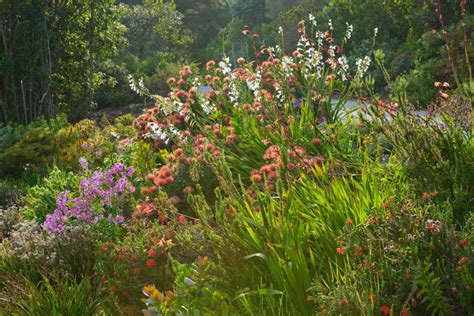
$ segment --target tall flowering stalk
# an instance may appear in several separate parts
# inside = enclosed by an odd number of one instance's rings
[[[71,191],[67,190],[60,193],[57,198],[57,209],[51,214],[47,215],[43,226],[46,231],[52,232],[62,233],[66,224],[73,221],[96,224],[102,221],[107,221],[111,223],[122,223],[124,218],[119,209],[120,205],[128,194],[135,192],[135,188],[130,181],[130,177],[133,175],[134,171],[133,167],[128,167],[121,163],[117,163],[105,172],[97,171],[93,172],[91,176],[83,178],[80,183],[78,195],[74,197]]]

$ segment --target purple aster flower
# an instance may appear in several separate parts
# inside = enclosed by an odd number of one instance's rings
[[[121,163],[118,163],[113,166],[105,173],[96,170],[90,177],[85,177],[80,181],[79,190],[75,197],[71,197],[71,191],[66,191],[59,193],[56,201],[57,207],[53,213],[47,215],[43,226],[46,231],[61,233],[66,223],[73,221],[96,224],[105,219],[112,223],[118,224],[124,222],[125,218],[121,214],[113,216],[111,212],[116,212],[116,208],[125,198],[127,194],[135,192],[135,188],[129,181],[128,177],[132,176],[134,172],[134,168],[125,166]]]

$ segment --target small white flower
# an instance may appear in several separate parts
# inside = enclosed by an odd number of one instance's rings
[[[357,69],[356,78],[357,78],[361,79],[367,71],[370,65],[371,61],[371,60],[369,56],[366,56],[362,59],[357,59],[356,63]]]
[[[333,24],[331,19],[329,19],[328,22],[328,26],[330,31],[333,31]]]
[[[346,26],[347,26],[346,32],[344,38],[344,40],[342,40],[346,43],[351,37],[353,30],[353,26],[346,22]]]
[[[231,66],[232,66],[230,62],[230,58],[225,56],[221,62],[219,62],[219,66],[222,70],[222,72],[225,76],[226,75],[230,74],[231,70]]]
[[[316,27],[317,25],[317,23],[315,17],[311,14],[309,14],[309,20],[313,27]]]

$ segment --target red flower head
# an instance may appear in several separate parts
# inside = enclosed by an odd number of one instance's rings
[[[155,260],[153,259],[150,259],[146,260],[146,263],[147,267],[152,268],[155,266]]]
[[[154,257],[156,256],[156,252],[152,249],[151,248],[148,252],[148,255],[153,258]]]
[[[341,248],[337,248],[336,250],[337,254],[342,255],[346,254],[345,253],[345,250]]]
[[[390,315],[390,313],[391,309],[387,306],[384,305],[380,307],[380,311],[382,312],[384,316],[386,316]]]

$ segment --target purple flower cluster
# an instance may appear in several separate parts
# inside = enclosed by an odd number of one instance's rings
[[[56,201],[57,207],[55,211],[51,214],[47,215],[43,226],[47,231],[61,233],[64,229],[64,225],[70,220],[75,220],[80,222],[91,223],[95,224],[106,218],[109,222],[118,224],[124,221],[123,215],[113,215],[116,203],[122,201],[127,193],[135,193],[135,187],[130,183],[129,179],[133,174],[135,170],[131,167],[127,167],[121,163],[117,163],[106,172],[95,171],[90,177],[81,179],[79,189],[79,193],[77,197],[73,197],[70,191],[64,191],[59,194]]]
[[[88,164],[87,160],[83,157],[82,156],[79,160],[79,163],[82,169],[88,169]]]

